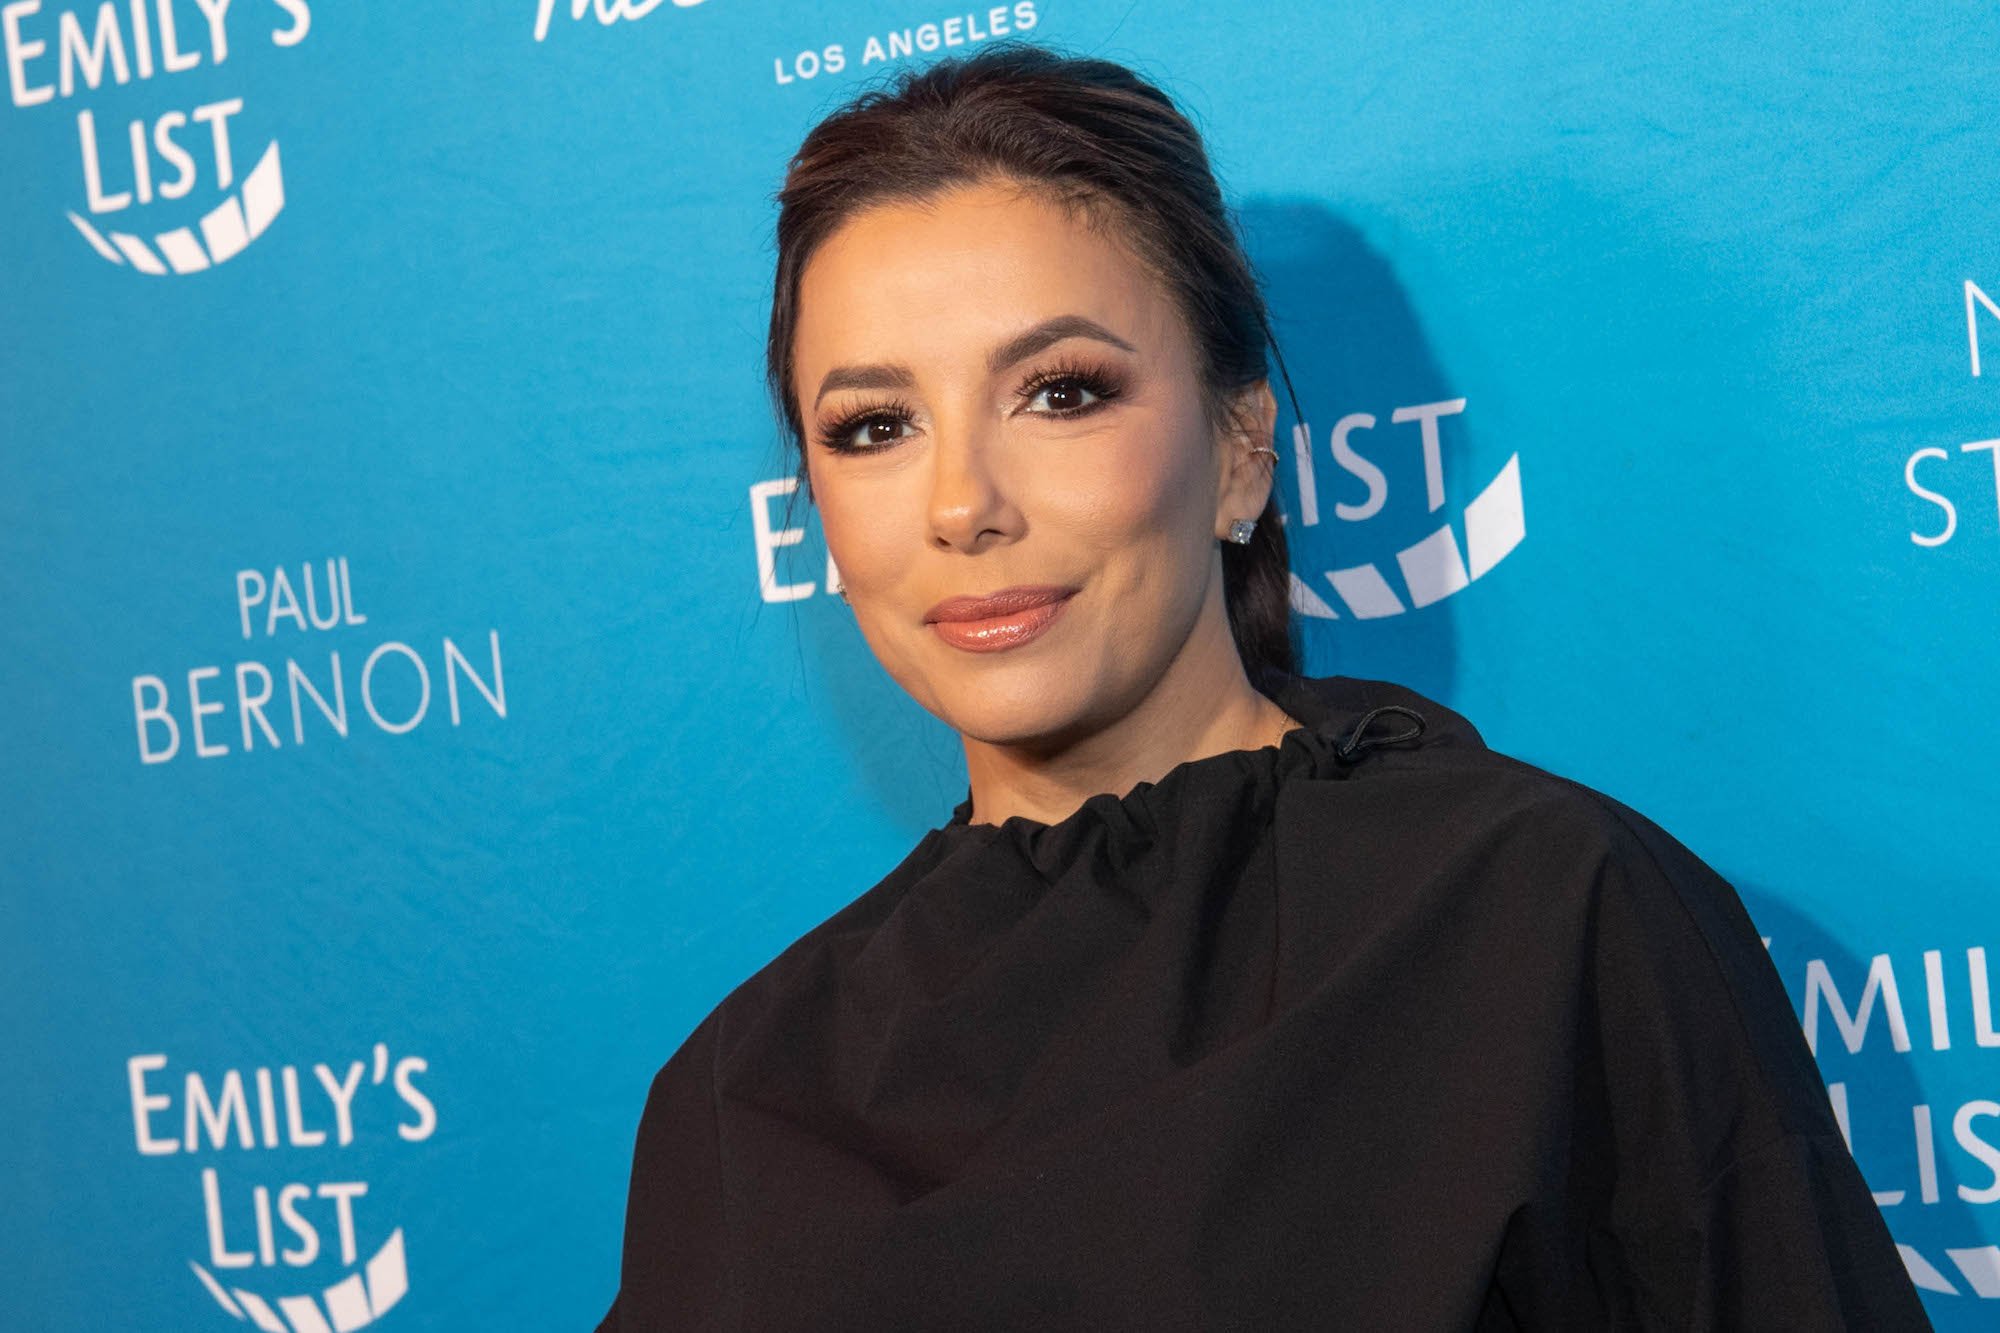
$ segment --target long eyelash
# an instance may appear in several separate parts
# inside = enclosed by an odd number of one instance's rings
[[[1119,396],[1123,389],[1123,380],[1100,367],[1080,362],[1060,362],[1035,374],[1019,391],[1022,402],[1030,401],[1042,390],[1053,384],[1067,381],[1077,383],[1100,401],[1080,407],[1064,410],[1054,410],[1039,415],[1071,417],[1093,411]]]
[[[1103,368],[1081,362],[1060,362],[1038,372],[1021,386],[1017,396],[1024,402],[1032,400],[1039,392],[1053,384],[1071,382],[1080,385],[1099,401],[1081,407],[1038,414],[1062,418],[1079,416],[1095,410],[1118,397],[1123,391],[1123,381]],[[858,446],[847,443],[861,426],[875,419],[884,418],[906,421],[914,415],[914,408],[903,399],[888,399],[864,406],[846,414],[817,432],[817,442],[828,451],[854,454],[874,452],[890,445]]]
[[[870,446],[857,446],[847,443],[860,426],[878,418],[892,418],[906,421],[914,415],[914,409],[905,400],[889,399],[857,409],[823,428],[817,434],[818,442],[822,448],[835,452],[866,453],[890,446],[886,444]]]

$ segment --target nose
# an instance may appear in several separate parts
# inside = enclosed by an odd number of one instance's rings
[[[1018,537],[1022,518],[1008,491],[996,432],[967,426],[939,427],[932,453],[932,475],[928,517],[931,542],[937,549],[972,554]]]

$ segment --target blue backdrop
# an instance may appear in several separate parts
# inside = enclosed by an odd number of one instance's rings
[[[1546,15],[1427,2],[1194,6],[1039,0],[993,6],[588,0],[413,6],[273,0],[15,0],[0,7],[9,102],[0,112],[1,417],[0,755],[4,755],[0,1129],[8,1329],[587,1328],[613,1294],[631,1138],[650,1074],[729,987],[885,872],[965,791],[956,739],[883,676],[827,582],[825,546],[788,484],[760,377],[776,184],[803,131],[864,80],[1013,32],[1133,63],[1179,95],[1203,128],[1264,276],[1308,421],[1280,423],[1280,479],[1312,672],[1396,677],[1465,711],[1498,747],[1597,786],[1651,815],[1738,884],[1800,1010],[1856,1153],[1940,1328],[1988,1327],[2000,1314],[2000,1050],[1986,944],[1998,942],[1994,589],[2000,558],[2000,252],[1989,7],[1641,5]]]

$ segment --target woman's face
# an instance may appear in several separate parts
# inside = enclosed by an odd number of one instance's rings
[[[992,744],[1061,746],[1112,723],[1145,699],[1184,653],[1233,653],[1223,607],[1218,539],[1234,518],[1256,518],[1269,495],[1270,474],[1246,450],[1270,439],[1269,389],[1257,385],[1262,438],[1219,436],[1204,414],[1195,349],[1169,293],[1117,240],[1009,182],[957,188],[922,202],[884,204],[854,216],[822,244],[801,275],[792,385],[802,416],[813,497],[861,632],[887,671],[919,704],[964,734]],[[950,598],[984,598],[1013,588],[1060,601],[982,621],[933,623],[933,610]]]

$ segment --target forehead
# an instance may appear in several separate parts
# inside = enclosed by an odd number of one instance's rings
[[[795,359],[802,383],[815,367],[862,358],[918,361],[962,352],[983,354],[985,347],[1053,314],[1082,314],[1106,324],[1142,347],[1170,338],[1177,318],[1167,291],[1117,233],[1044,196],[1009,183],[981,183],[952,189],[922,200],[884,203],[855,214],[822,243],[801,274]]]

